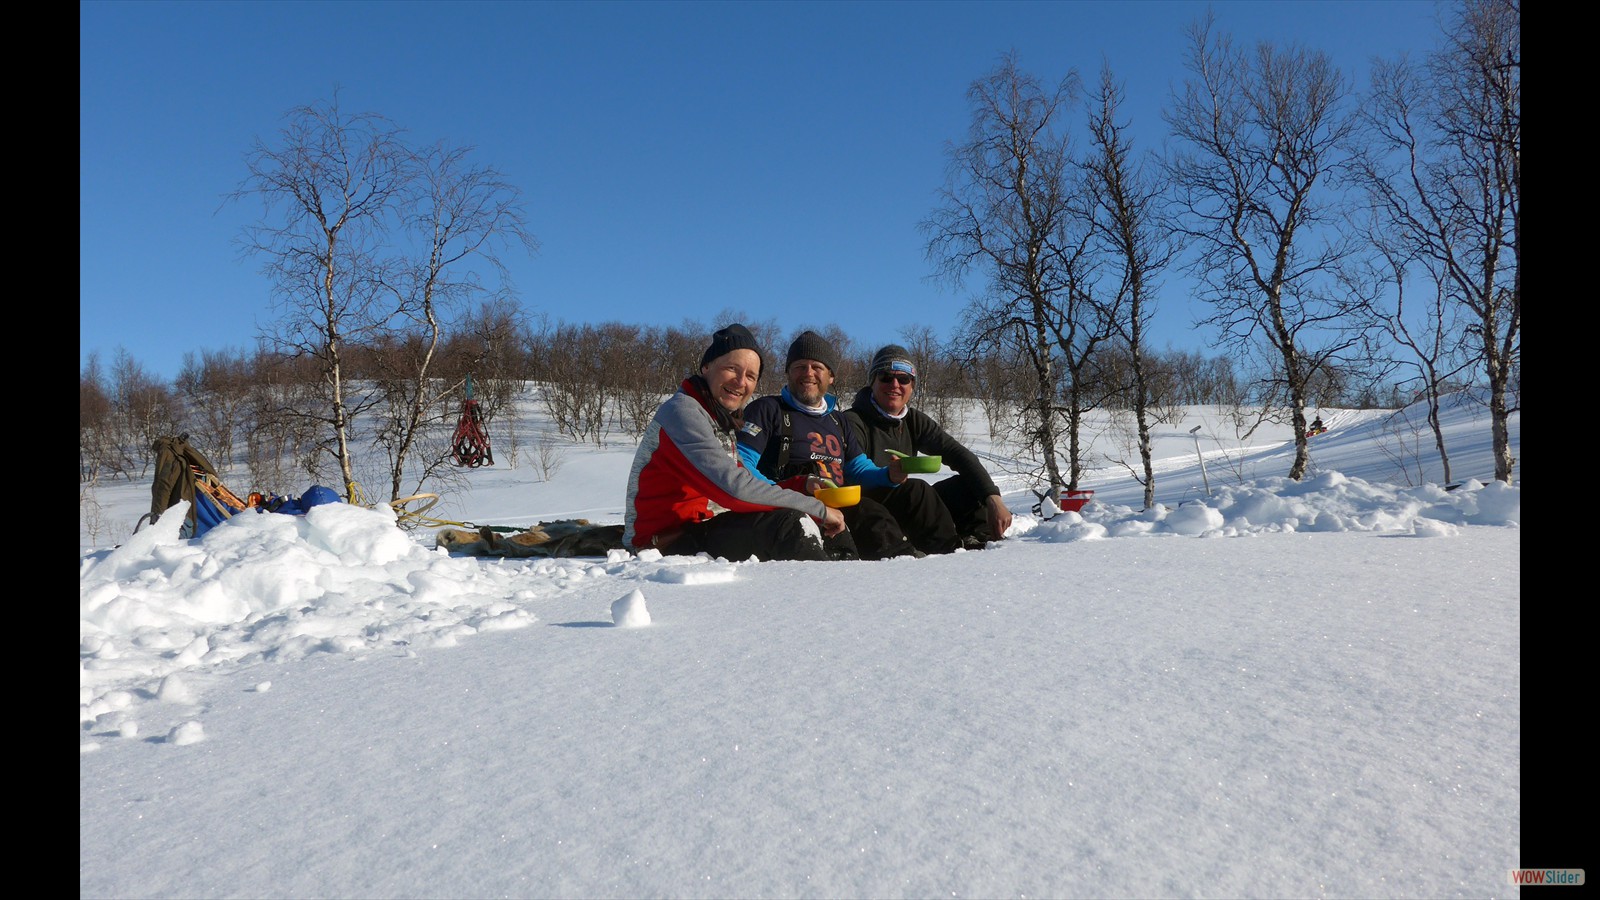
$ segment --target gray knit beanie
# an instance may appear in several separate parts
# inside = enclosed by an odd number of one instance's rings
[[[887,372],[892,373],[896,372],[908,374],[915,380],[917,375],[917,371],[908,351],[902,346],[890,344],[877,351],[872,360],[869,370],[869,379],[875,379],[879,374]]]
[[[836,352],[827,339],[816,333],[808,330],[802,333],[789,347],[785,364],[785,371],[795,362],[804,359],[814,360],[822,363],[832,372],[836,370]]]
[[[715,332],[710,344],[704,353],[700,364],[702,369],[714,359],[734,350],[743,349],[754,351],[758,357],[758,376],[764,367],[764,361],[757,341],[748,329],[740,323],[733,323]]]

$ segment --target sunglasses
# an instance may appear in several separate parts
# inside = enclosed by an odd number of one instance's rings
[[[877,379],[880,384],[887,384],[894,382],[903,386],[912,384],[914,380],[913,376],[905,374],[895,374],[885,373],[879,375]]]

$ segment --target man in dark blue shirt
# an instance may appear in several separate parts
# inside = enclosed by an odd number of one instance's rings
[[[907,480],[896,461],[886,466],[875,465],[866,456],[852,431],[843,424],[836,398],[830,394],[837,356],[830,342],[813,331],[805,331],[790,345],[785,364],[786,384],[779,394],[762,397],[748,404],[737,439],[739,454],[746,467],[780,486],[812,495],[826,480],[838,485],[856,484],[868,488],[890,488]],[[922,556],[883,504],[864,497],[858,504],[843,509],[847,530],[825,542],[834,558],[880,559],[905,555]]]

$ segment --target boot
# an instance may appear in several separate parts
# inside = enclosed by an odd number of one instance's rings
[[[839,561],[860,560],[861,558],[851,532],[847,529],[832,537],[824,539],[823,546],[829,559]]]

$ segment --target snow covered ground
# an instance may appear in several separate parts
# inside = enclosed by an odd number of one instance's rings
[[[1444,490],[1428,436],[1384,411],[1322,411],[1331,431],[1313,439],[1313,473],[1290,483],[1286,426],[1243,432],[1222,409],[1192,408],[1158,434],[1158,509],[1142,511],[1142,489],[1114,459],[1132,456],[1116,424],[1097,419],[1089,507],[1043,520],[1022,463],[990,444],[975,410],[958,427],[990,461],[1017,520],[1008,539],[982,551],[883,562],[767,563],[615,553],[607,559],[517,560],[454,558],[432,547],[433,528],[404,531],[385,509],[321,506],[306,516],[239,515],[197,541],[177,538],[176,515],[132,533],[149,504],[149,482],[96,487],[80,516],[80,895],[87,897],[707,897],[1290,896],[1479,897],[1512,895],[1507,871],[1523,864],[1521,488],[1492,483],[1484,412],[1462,403],[1446,419],[1457,490]],[[532,460],[542,418],[529,406],[516,463],[505,447],[431,512],[442,521],[515,526],[575,517],[619,523],[631,442],[570,447],[548,480]],[[1521,477],[1520,417],[1512,433]]]

